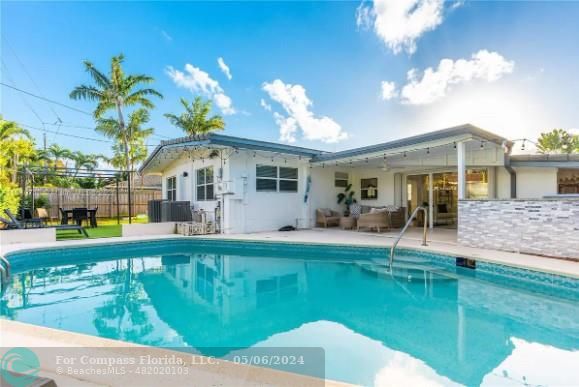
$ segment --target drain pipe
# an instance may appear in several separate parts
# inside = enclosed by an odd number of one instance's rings
[[[504,145],[505,152],[504,155],[504,166],[510,176],[510,199],[517,199],[517,178],[516,171],[512,168],[511,163],[510,155],[512,150],[512,144],[506,143],[502,145]]]

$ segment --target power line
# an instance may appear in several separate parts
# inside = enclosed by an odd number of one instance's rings
[[[49,133],[56,134],[63,136],[79,139],[90,141],[99,142],[104,143],[113,144],[116,142],[109,140],[101,139],[90,137],[81,136],[68,133],[58,132],[46,129],[44,129],[33,126],[26,124],[19,124],[27,128],[40,131],[45,131]],[[145,144],[145,146],[150,147],[156,147],[158,144],[153,145]]]
[[[35,110],[24,96],[20,96],[23,102],[31,111],[41,124],[43,124],[43,120],[40,116]],[[4,66],[5,72],[6,77],[14,84],[15,84],[14,80],[11,75],[7,65],[6,64],[3,58],[1,60],[2,65]],[[14,88],[14,86],[6,85],[8,87]]]
[[[61,122],[57,123],[51,123],[43,122],[43,125],[47,125],[54,126],[64,127],[76,129],[81,129],[86,130],[95,131],[95,127],[86,126],[79,124]],[[170,137],[153,133],[151,136],[157,137],[159,138],[170,139]]]
[[[3,82],[0,82],[0,85],[7,87],[14,90],[25,94],[30,96],[44,101],[50,103],[69,109],[86,115],[92,116],[92,114],[83,110],[55,101],[38,95],[21,89],[17,87],[7,84]]]
[[[33,78],[25,65],[18,55],[16,51],[6,37],[4,35],[4,39],[8,47],[16,59],[16,60],[25,74],[26,74],[32,83],[38,93],[38,94],[42,94],[40,90],[40,88]],[[57,122],[62,122],[61,118],[60,117],[56,111],[49,104],[49,109],[50,109],[57,119]]]

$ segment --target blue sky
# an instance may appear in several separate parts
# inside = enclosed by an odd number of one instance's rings
[[[196,94],[215,99],[214,112],[224,115],[227,125],[226,134],[273,141],[283,140],[298,145],[330,150],[339,150],[407,136],[462,123],[469,122],[513,139],[524,137],[535,138],[542,131],[556,127],[579,128],[578,78],[579,58],[579,2],[449,2],[412,0],[384,2],[135,2],[111,3],[87,2],[2,2],[1,78],[3,82],[83,110],[92,111],[93,104],[69,100],[68,95],[75,85],[90,82],[80,62],[87,58],[106,71],[112,55],[124,52],[126,72],[154,75],[156,88],[166,97],[156,103],[151,122],[157,134],[150,143],[182,134],[168,123],[162,113],[180,113],[179,97],[190,99]],[[5,118],[60,134],[48,133],[48,142],[86,151],[108,153],[110,144],[67,137],[68,134],[104,139],[91,130],[93,118],[1,87],[1,110]],[[220,69],[217,60],[221,57],[231,72],[231,79]],[[40,144],[41,130],[31,129]],[[52,125],[59,117],[66,125]]]

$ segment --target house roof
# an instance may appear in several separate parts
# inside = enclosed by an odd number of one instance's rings
[[[516,167],[551,167],[574,168],[579,168],[579,154],[532,154],[528,155],[513,155],[510,157],[511,161],[511,166]]]
[[[139,169],[141,173],[156,156],[161,150],[189,146],[205,146],[228,147],[240,149],[246,149],[258,151],[262,151],[308,157],[313,157],[325,153],[324,151],[313,149],[283,144],[230,136],[211,133],[186,137],[163,141],[155,148]]]
[[[312,162],[321,162],[399,149],[404,149],[422,145],[426,146],[430,143],[438,141],[458,141],[472,138],[491,142],[501,145],[505,143],[510,144],[506,138],[487,131],[470,124],[466,124],[388,142],[331,153],[313,149],[263,141],[223,135],[212,133],[174,139],[161,142],[153,151],[141,166],[139,172],[143,172],[154,158],[163,150],[188,146],[207,146],[228,147],[287,154],[312,158]]]
[[[457,138],[463,136],[469,136],[495,143],[500,145],[508,141],[507,139],[482,129],[470,124],[466,124],[404,138],[388,142],[337,152],[323,154],[315,157],[313,161],[328,161],[359,156],[369,154],[387,151],[399,148],[404,148],[416,146],[422,144],[444,139]]]

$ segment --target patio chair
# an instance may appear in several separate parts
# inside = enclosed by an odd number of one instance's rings
[[[69,213],[64,210],[63,208],[59,208],[59,212],[61,216],[61,225],[67,225],[69,220]]]
[[[47,210],[46,209],[41,207],[42,208],[36,208],[36,214],[38,219],[40,219],[46,224],[50,221],[50,217]]]
[[[316,209],[316,225],[320,225],[326,228],[330,226],[338,226],[340,221],[341,214],[339,212],[328,209]]]
[[[14,215],[9,209],[5,209],[5,212],[12,222],[16,222],[21,223],[25,226],[22,228],[29,228],[42,227],[43,225],[43,220],[39,218],[33,218],[29,209],[24,209],[23,214],[24,212],[24,217],[21,222],[17,221],[17,219]]]
[[[4,225],[4,229],[7,230],[13,229],[17,229],[20,227],[10,220],[0,217],[0,223],[1,221]]]
[[[3,218],[0,218],[0,222],[1,221],[6,224],[8,229],[26,229],[25,225],[16,219],[9,209],[4,210],[6,214],[11,220],[7,220]],[[54,228],[57,230],[75,230],[84,235],[85,237],[89,237],[86,231],[82,226],[76,225],[67,225],[47,226],[43,224],[40,228]]]
[[[79,226],[82,226],[82,222],[84,221],[88,223],[89,219],[88,212],[87,208],[74,208],[72,211],[72,218],[75,223]]]
[[[98,206],[93,209],[89,211],[90,225],[93,229],[94,228],[98,227],[97,220],[97,218]]]
[[[389,212],[385,209],[373,209],[375,210],[368,213],[364,213],[360,214],[357,224],[357,230],[360,231],[360,228],[367,228],[371,229],[375,228],[379,233],[381,229],[390,229],[389,220]]]

